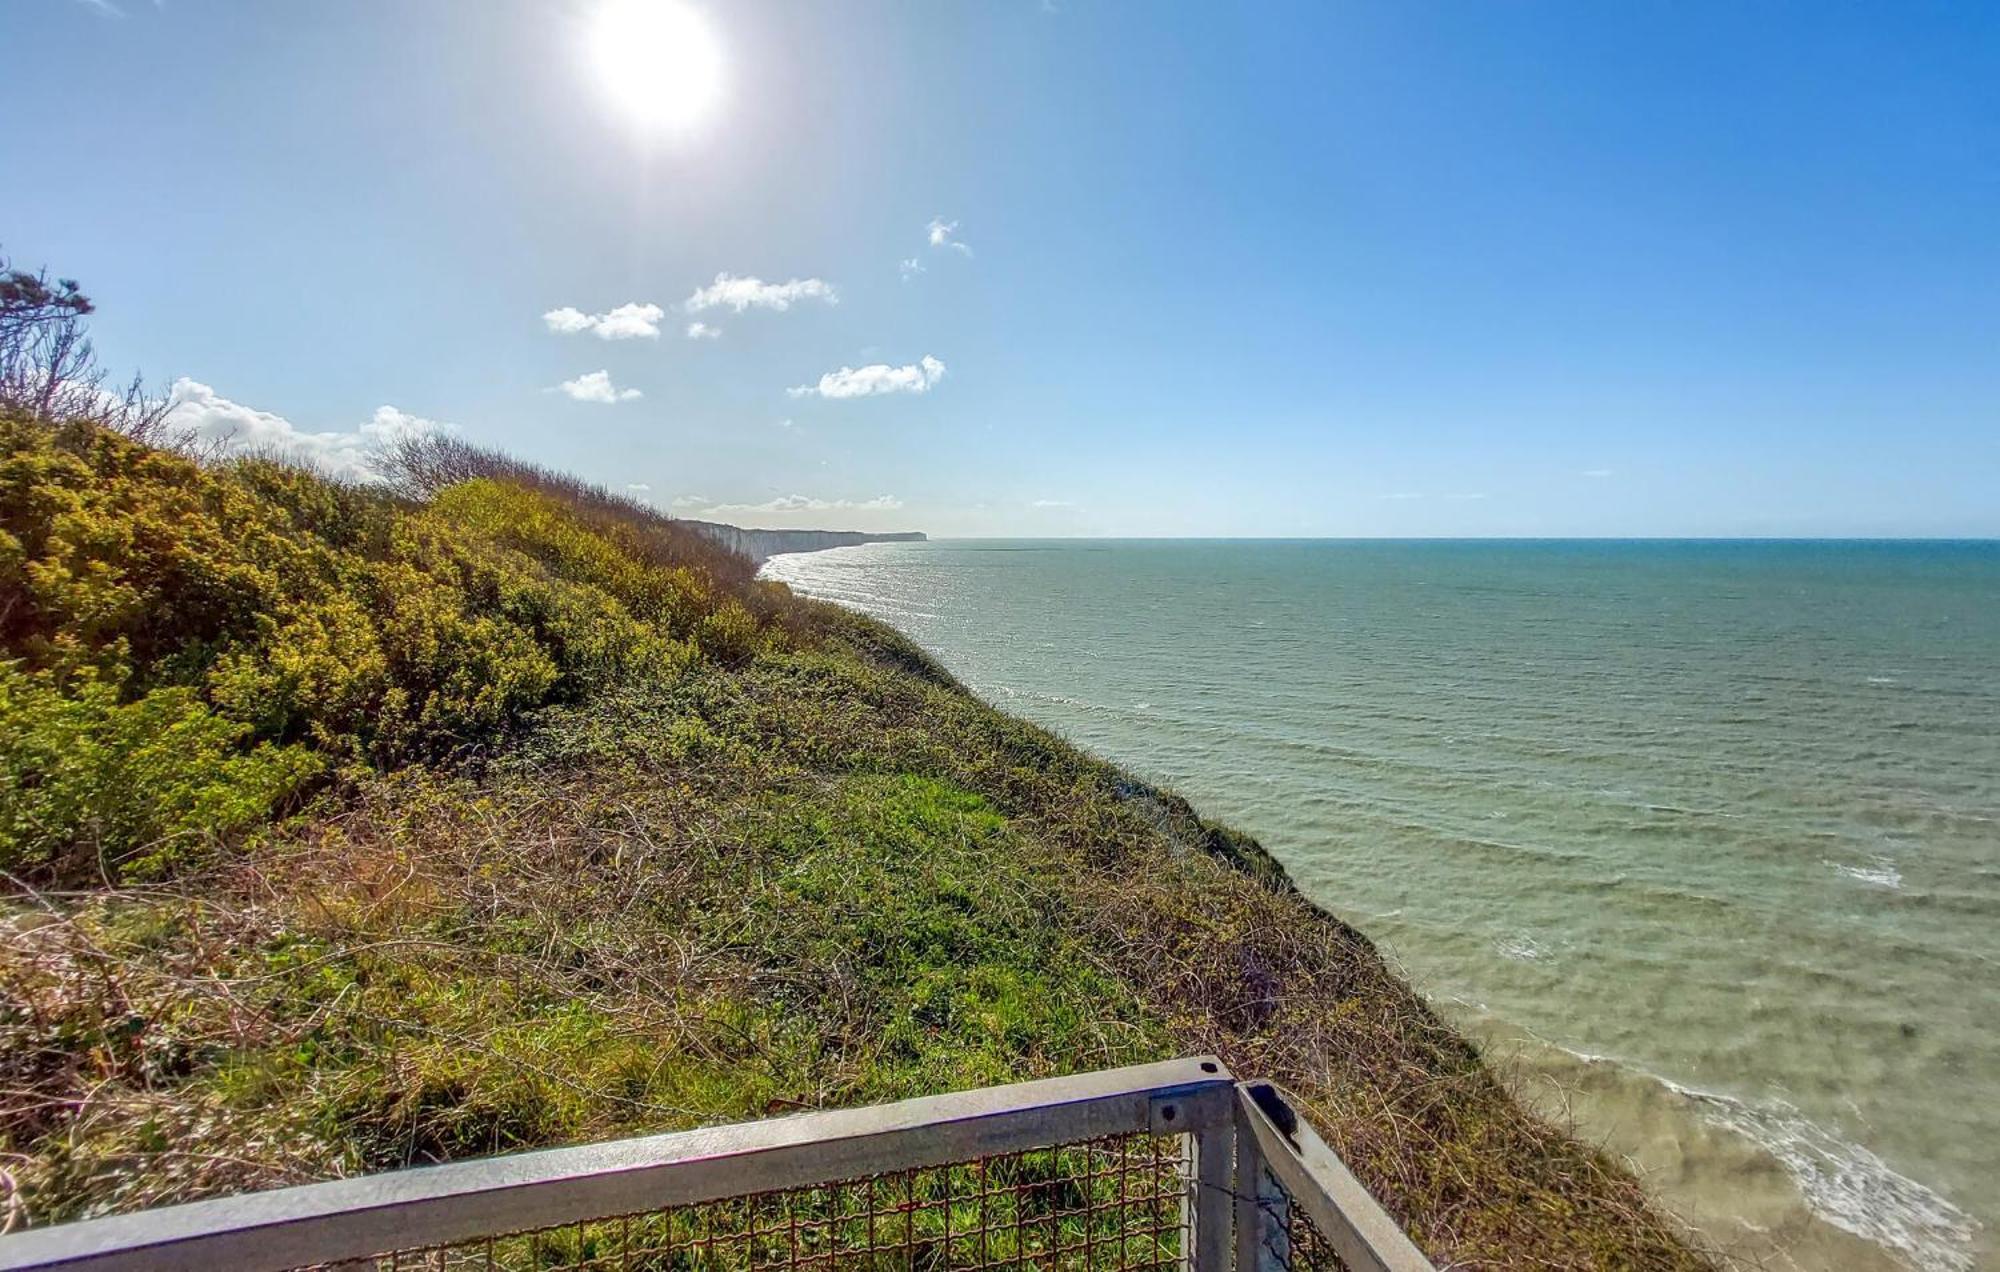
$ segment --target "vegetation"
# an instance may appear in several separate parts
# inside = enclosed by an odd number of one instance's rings
[[[1362,1178],[1441,1263],[1667,1268],[1703,1265],[1618,1166],[1525,1113],[1355,932],[1303,901],[1253,840],[1203,822],[1188,805],[979,702],[892,629],[753,580],[747,564],[641,506],[447,439],[411,439],[385,458],[383,486],[345,486],[266,460],[203,463],[75,417],[53,420],[15,403],[0,412],[0,856],[10,884],[0,925],[0,1129],[12,1223],[31,1223],[432,1160],[906,1095],[1205,1051],[1290,1087]]]

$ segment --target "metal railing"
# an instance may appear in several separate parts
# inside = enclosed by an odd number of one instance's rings
[[[1273,1086],[1235,1081],[1216,1058],[1195,1058],[906,1101],[400,1171],[224,1198],[39,1229],[0,1239],[0,1269],[291,1269],[295,1268],[716,1269],[908,1268],[1193,1269],[1198,1272],[1331,1268],[1424,1272],[1432,1266]]]

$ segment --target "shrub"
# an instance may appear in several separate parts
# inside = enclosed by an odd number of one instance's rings
[[[66,694],[47,673],[34,674],[0,663],[0,869],[75,876],[91,857],[109,873],[145,876],[161,874],[194,854],[214,835],[265,818],[277,804],[322,769],[322,761],[301,747],[265,744],[242,748],[251,726],[217,717],[185,687],[160,688],[121,705],[115,683],[86,672]]]
[[[19,661],[17,677],[47,673],[19,693],[54,721],[66,697],[77,722],[145,702],[153,724],[186,719],[210,757],[243,758],[253,744],[304,745],[332,760],[390,766],[487,750],[543,705],[577,702],[622,685],[668,685],[700,654],[735,666],[762,647],[761,623],[691,563],[709,559],[708,549],[668,550],[670,541],[700,537],[647,514],[626,517],[609,497],[577,506],[560,483],[545,492],[478,475],[439,491],[427,506],[264,458],[209,466],[73,420],[61,426],[0,413],[0,657]],[[100,847],[98,828],[42,806],[20,815],[40,827],[22,861],[50,864],[76,855],[56,841],[72,833],[78,854]],[[121,855],[152,825],[194,828],[126,809],[105,824]],[[57,781],[35,799],[61,802],[83,789]],[[195,820],[207,832],[231,819]]]
[[[758,649],[759,637],[756,621],[746,609],[731,599],[703,619],[697,633],[697,643],[704,656],[725,666],[736,667],[748,662]]]

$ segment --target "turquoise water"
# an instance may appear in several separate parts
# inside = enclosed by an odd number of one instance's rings
[[[1526,1093],[1647,1169],[1664,1198],[1730,1248],[1802,1266],[2000,1267],[2000,672],[2000,544],[947,541],[877,545],[774,559],[766,575],[888,619],[916,638],[982,696],[1188,795],[1272,848],[1309,895],[1383,943],[1423,991],[1490,1043]]]

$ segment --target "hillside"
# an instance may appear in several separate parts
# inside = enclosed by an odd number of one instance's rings
[[[978,701],[894,630],[754,580],[750,563],[663,517],[587,486],[443,439],[412,439],[387,461],[383,487],[342,486],[265,459],[203,464],[82,421],[54,426],[0,415],[0,864],[10,877],[0,955],[0,1123],[14,1223],[32,1223],[427,1161],[888,1098],[1203,1051],[1295,1089],[1337,1149],[1440,1263],[1669,1268],[1705,1265],[1615,1165],[1525,1113],[1356,932],[1304,902],[1253,840],[1203,821],[1188,805]]]

